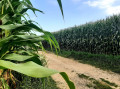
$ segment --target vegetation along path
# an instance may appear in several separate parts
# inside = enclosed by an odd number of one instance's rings
[[[72,81],[75,83],[76,89],[113,89],[111,88],[116,89],[120,89],[120,75],[109,71],[105,71],[90,65],[86,64],[80,63],[72,59],[65,58],[60,56],[56,56],[55,54],[48,52],[46,53],[42,53],[45,54],[46,55],[46,59],[48,63],[48,67],[52,69],[54,69],[62,72],[66,72]],[[52,77],[57,83],[58,87],[60,87],[60,89],[69,89],[67,85],[63,79],[58,75],[60,74],[55,74],[57,75],[53,75]],[[41,53],[43,52],[39,52]]]

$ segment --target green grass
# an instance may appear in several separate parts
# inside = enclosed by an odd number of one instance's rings
[[[89,76],[87,76],[83,74],[78,74],[78,75],[80,78],[89,79]]]
[[[102,84],[102,83],[98,81],[94,81],[93,83],[95,84],[94,89],[114,89],[109,86],[104,84]]]
[[[76,60],[80,60],[78,61],[80,62],[92,65],[105,70],[109,70],[117,73],[120,73],[120,56],[107,55],[103,54],[93,54],[85,52],[70,51],[61,50],[59,54],[61,56],[69,58],[72,58]]]
[[[51,77],[45,78],[35,78],[24,75],[16,72],[14,72],[14,76],[15,76],[17,80],[16,83],[17,84],[15,89],[55,89],[59,89],[56,84],[56,83]],[[14,89],[15,88],[12,88],[10,89]]]
[[[107,85],[109,84],[105,82],[105,83],[99,81],[93,78],[91,78],[91,77],[84,74],[78,74],[79,78],[81,78],[89,80],[91,83],[85,85],[90,88],[93,87],[95,89],[112,89],[114,88],[110,87],[114,85],[109,85],[111,84]],[[114,87],[115,87],[116,86],[114,86]]]
[[[100,78],[102,81],[112,86],[117,87],[118,87],[118,85],[114,83],[110,82],[109,81],[102,78]]]
[[[90,88],[93,87],[93,84],[91,83],[85,85]]]

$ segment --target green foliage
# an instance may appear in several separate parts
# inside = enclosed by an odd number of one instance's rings
[[[64,12],[63,14],[62,4],[61,0],[57,0],[60,7],[63,18],[64,18]]]
[[[53,70],[52,70],[39,65],[31,61],[24,63],[16,64],[9,61],[0,60],[0,66],[4,67],[4,69],[10,69],[21,73],[32,77],[40,78],[47,77],[53,74],[58,73],[60,72]]]
[[[5,69],[3,70],[9,69],[24,74],[28,76],[39,78],[47,77],[52,75],[53,74],[60,73],[61,75],[66,81],[71,89],[75,89],[75,87],[73,83],[71,82],[66,74],[67,73],[61,73],[57,71],[43,67],[43,65],[39,54],[38,53],[38,49],[42,49],[43,50],[44,48],[42,44],[42,41],[47,41],[51,44],[50,45],[55,47],[56,51],[59,49],[59,46],[54,36],[49,32],[45,31],[41,28],[36,25],[35,21],[29,20],[31,19],[26,19],[27,10],[31,10],[36,16],[35,12],[37,11],[41,13],[43,13],[44,12],[33,7],[32,2],[31,4],[30,0],[1,0],[0,3],[0,23],[1,21],[0,28],[0,69]],[[42,36],[38,36],[32,33],[34,30],[43,34],[45,34]],[[58,3],[60,7],[63,16],[63,14],[62,5],[61,0],[57,0]],[[10,76],[11,78],[11,73]],[[2,77],[1,75],[0,77]],[[6,87],[4,88],[6,89]]]
[[[98,81],[94,81],[93,83],[95,84],[94,89],[113,89],[113,88],[107,85],[103,84],[102,83]]]
[[[62,72],[60,73],[61,75],[65,80],[70,88],[71,89],[75,89],[75,87],[73,83],[73,82],[70,81],[69,78],[65,72]]]
[[[59,89],[56,84],[54,80],[50,77],[44,78],[35,78],[23,75],[21,75],[22,76],[21,80],[18,78],[16,78],[20,80],[16,81],[17,83],[16,89]],[[18,82],[21,81],[22,80],[22,82]],[[20,73],[19,75],[20,77]],[[16,76],[17,76],[17,75],[16,74]]]
[[[102,78],[100,78],[102,81],[112,86],[117,87],[119,86],[114,83],[110,82],[109,81]]]
[[[78,74],[79,78],[82,78],[87,80],[91,82],[92,83],[86,84],[87,87],[97,89],[114,89],[110,86],[112,85],[108,85],[100,81],[90,77],[91,76],[88,76],[84,74]]]
[[[94,86],[90,83],[85,85],[89,88],[93,87]]]
[[[78,75],[80,78],[89,79],[89,76],[82,74],[78,74]]]
[[[4,78],[0,78],[0,80],[2,84],[3,89],[10,89],[10,88],[5,79]]]
[[[61,49],[66,50],[70,50],[86,52],[103,54],[103,53],[106,54],[119,55],[120,53],[120,15],[116,15],[109,17],[105,19],[94,22],[90,22],[83,25],[73,27],[64,29],[60,31],[56,32],[53,33],[59,44]]]

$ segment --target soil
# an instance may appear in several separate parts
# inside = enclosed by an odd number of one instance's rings
[[[47,53],[39,52],[40,54],[44,54],[48,63],[48,68],[54,69],[59,71],[62,72],[66,72],[68,75],[71,81],[73,81],[76,87],[76,89],[92,89],[94,88],[90,88],[86,86],[89,82],[89,81],[83,78],[81,78],[77,75],[79,74],[83,74],[91,77],[92,78],[97,79],[95,80],[100,80],[100,78],[102,78],[109,81],[114,83],[118,85],[119,86],[120,86],[120,75],[112,72],[110,71],[108,71],[102,70],[93,66],[86,64],[84,64],[72,59],[66,58],[59,56],[56,55],[52,53],[48,52]],[[56,74],[51,77],[56,81],[59,88],[62,89],[69,89],[66,83],[62,77],[58,74]],[[114,89],[120,89],[120,87],[117,87],[117,88]]]

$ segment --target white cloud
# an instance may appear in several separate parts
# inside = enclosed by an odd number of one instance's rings
[[[115,14],[119,14],[120,12],[120,5],[114,6],[116,5],[114,5],[117,0],[96,0],[92,1],[90,0],[86,2],[84,2],[90,6],[95,7],[97,7],[101,9],[104,9],[107,14],[110,15]]]
[[[120,14],[120,6],[116,6],[112,7],[109,7],[106,11],[107,13],[111,15],[112,14]]]

